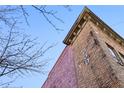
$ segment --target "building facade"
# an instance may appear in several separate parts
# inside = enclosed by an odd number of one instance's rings
[[[53,68],[50,72],[47,79],[43,85],[42,87],[45,88],[103,88],[120,87],[124,87],[124,39],[120,36],[112,29],[98,17],[89,9],[86,6],[75,22],[71,29],[67,35],[64,40],[64,44],[66,44],[66,46]]]

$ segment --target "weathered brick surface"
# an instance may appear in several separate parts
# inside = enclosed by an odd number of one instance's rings
[[[58,87],[59,89],[59,87],[63,88],[64,86],[64,88],[68,87],[66,88],[73,87],[77,87],[77,81],[75,73],[75,68],[73,59],[72,50],[70,46],[67,46],[64,50],[60,57],[53,68],[49,75],[47,80],[46,81],[43,86],[45,88],[53,88]]]
[[[81,87],[85,88],[90,87],[99,87],[103,88],[107,87],[124,87],[124,67],[120,65],[116,62],[115,61],[110,53],[106,44],[107,43],[115,48],[116,51],[121,53],[124,54],[124,47],[122,46],[116,41],[104,32],[102,28],[101,30],[98,25],[96,25],[90,21],[88,21],[85,26],[81,29],[81,31],[75,40],[71,45],[67,46],[53,68],[48,77],[48,78],[44,84],[43,87]]]
[[[73,46],[74,52],[74,58],[76,67],[78,82],[78,87],[121,87],[120,84],[120,83],[110,63],[109,62],[111,57],[107,56],[106,52],[104,51],[103,46],[108,51],[107,46],[104,46],[100,43],[104,43],[105,45],[104,38],[101,38],[101,36],[96,33],[100,33],[99,32],[99,31],[95,29],[92,28],[92,26],[96,27],[90,22],[88,22],[86,26],[83,28],[81,32],[78,36],[74,42],[72,46]],[[85,49],[87,50],[87,54],[89,57],[89,64],[85,64],[84,62],[84,58],[83,51]],[[95,34],[98,35],[99,37],[99,38],[97,37],[91,36],[90,31],[92,31],[95,30]],[[108,37],[107,40],[108,40],[112,38]],[[103,33],[102,35],[104,36],[105,34]],[[96,41],[97,40],[99,41]]]
[[[123,70],[124,66],[122,66],[116,62],[110,54],[110,52],[109,52],[107,47],[105,43],[105,42],[112,46],[113,48],[114,46],[114,49],[118,52],[122,52],[120,53],[124,54],[124,47],[121,45],[115,40],[109,36],[110,35],[105,34],[103,30],[98,28],[98,27],[93,24],[90,24],[95,27],[95,29],[103,42],[102,46],[104,51],[107,55],[108,59],[107,57],[108,62],[110,65],[116,77],[117,79],[118,77],[118,80],[121,86],[118,87],[124,87],[124,68]]]

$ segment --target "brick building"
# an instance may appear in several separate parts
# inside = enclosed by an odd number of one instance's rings
[[[98,17],[90,10],[86,7],[85,7],[83,11],[79,16],[72,27],[68,34],[65,38],[63,43],[67,45],[66,46],[58,60],[49,74],[47,79],[43,85],[42,87],[45,88],[74,88],[72,87],[81,88],[85,88],[90,87],[88,88],[97,87],[124,87],[124,39],[120,36],[112,29]]]

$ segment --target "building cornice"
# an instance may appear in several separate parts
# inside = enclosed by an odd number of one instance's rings
[[[65,43],[63,44],[69,45],[73,42],[75,37],[77,37],[78,34],[83,24],[84,24],[88,21],[87,20],[93,21],[92,22],[108,35],[115,40],[120,44],[123,46],[124,46],[124,39],[118,34],[110,27],[97,16],[89,9],[86,7],[85,7],[82,12],[81,12],[79,16],[73,25],[69,32],[65,38],[63,42]]]

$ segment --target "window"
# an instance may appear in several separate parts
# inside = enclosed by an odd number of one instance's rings
[[[110,52],[111,52],[111,54],[117,63],[121,65],[122,66],[124,66],[124,64],[121,58],[119,57],[121,56],[123,59],[124,61],[124,55],[119,52],[119,54],[118,54],[114,48],[106,43]],[[118,55],[120,54],[120,56]]]
[[[116,52],[114,48],[107,44],[108,48],[111,53],[111,54],[116,61],[118,61],[117,58],[118,60],[117,56],[118,57]]]
[[[124,61],[124,55],[123,54],[119,52],[120,55],[123,61]]]

